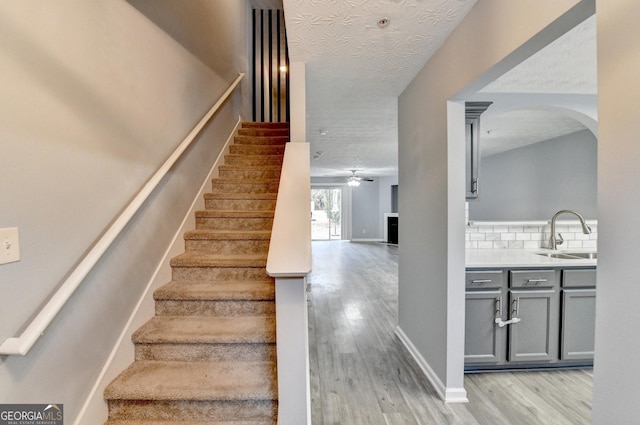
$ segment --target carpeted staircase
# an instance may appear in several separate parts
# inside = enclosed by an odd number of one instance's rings
[[[185,253],[171,259],[172,281],[155,291],[156,316],[134,333],[135,361],[106,388],[105,395],[109,405],[109,419],[106,425],[168,425],[173,424],[208,425],[276,425],[278,407],[277,394],[274,280],[267,275],[265,269],[285,142],[289,139],[288,123],[254,123],[244,122],[238,132],[223,165],[219,166],[219,177],[213,180],[211,193],[205,194],[206,210],[196,212],[196,230],[185,233]]]

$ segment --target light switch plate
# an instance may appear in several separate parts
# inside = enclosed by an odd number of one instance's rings
[[[19,261],[20,259],[18,228],[2,228],[0,231],[0,264],[4,264]]]

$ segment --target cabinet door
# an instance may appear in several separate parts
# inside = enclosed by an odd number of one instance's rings
[[[563,291],[562,300],[563,304],[562,313],[561,346],[561,360],[593,360],[594,354],[595,312],[595,299],[596,293],[595,289],[572,289]]]
[[[552,290],[527,291],[523,290],[511,290],[510,295],[510,318],[519,317],[521,322],[509,325],[509,347],[508,360],[519,362],[546,362],[558,359],[558,318],[559,314],[558,307],[558,296],[556,291]]]
[[[495,364],[504,362],[504,352],[503,339],[504,329],[499,328],[495,323],[495,318],[499,316],[502,311],[502,291],[496,291],[466,292],[465,325],[465,364]]]

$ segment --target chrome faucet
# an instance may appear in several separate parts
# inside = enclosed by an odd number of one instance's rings
[[[558,234],[560,241],[556,241],[555,230],[556,220],[559,215],[566,213],[574,214],[579,220],[581,224],[583,233],[586,234],[591,234],[591,229],[586,223],[584,218],[581,214],[576,211],[572,210],[560,210],[552,217],[551,222],[551,235],[549,241],[549,249],[556,250],[558,245],[562,244],[564,241],[561,234]]]

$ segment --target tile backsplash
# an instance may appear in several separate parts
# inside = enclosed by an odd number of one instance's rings
[[[526,249],[547,248],[550,235],[550,225],[548,221],[489,222],[473,221],[468,221],[468,211],[467,209],[465,240],[466,249]],[[578,220],[557,220],[556,225],[556,233],[561,233],[565,241],[556,248],[561,250],[572,249],[597,249],[597,220],[586,220],[592,231],[592,234],[584,234]]]

